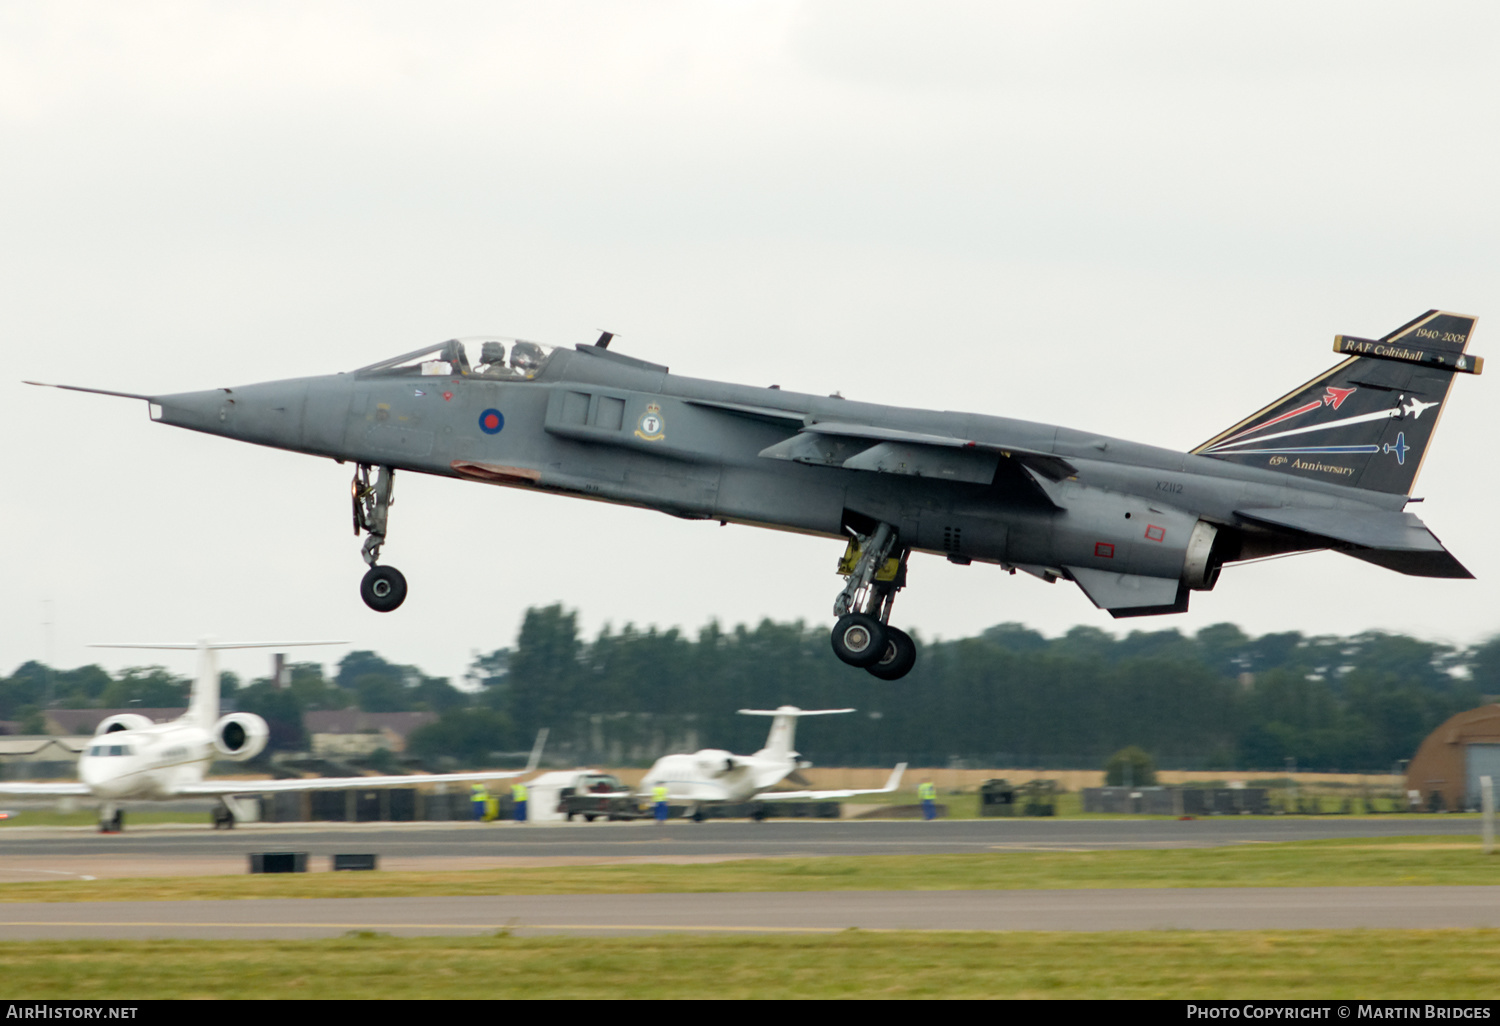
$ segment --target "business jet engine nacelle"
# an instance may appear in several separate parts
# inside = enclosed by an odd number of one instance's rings
[[[269,726],[260,716],[251,713],[239,712],[222,717],[214,726],[212,734],[214,747],[219,756],[234,761],[243,761],[253,758],[264,749],[269,737]]]
[[[108,717],[101,721],[96,729],[96,737],[109,733],[145,729],[155,725],[149,717],[135,713],[122,713]]]

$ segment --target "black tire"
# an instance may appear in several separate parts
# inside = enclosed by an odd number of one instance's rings
[[[900,629],[885,625],[886,647],[881,657],[875,664],[866,667],[867,672],[880,679],[890,681],[900,679],[909,673],[915,664],[917,655],[915,645],[910,636]]]
[[[885,627],[874,617],[859,613],[851,613],[840,618],[834,626],[831,636],[833,650],[839,659],[849,665],[857,667],[868,667],[879,661],[885,651]]]
[[[584,820],[589,823],[595,822],[596,817],[594,814],[584,814]]]
[[[407,594],[407,584],[403,575],[393,567],[378,565],[371,568],[365,575],[361,582],[360,589],[361,597],[368,607],[379,612],[395,611],[403,602]]]
[[[706,818],[704,814],[701,810],[695,810],[692,815],[692,821],[696,823],[704,822],[705,818]]]

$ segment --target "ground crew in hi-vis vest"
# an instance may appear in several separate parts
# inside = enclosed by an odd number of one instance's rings
[[[653,788],[652,794],[654,803],[653,808],[655,820],[660,823],[665,822],[668,817],[668,788],[663,785],[658,785]]]
[[[514,811],[514,820],[519,823],[527,822],[528,789],[525,784],[518,782],[512,786],[512,795]]]
[[[936,816],[936,789],[934,784],[929,781],[919,785],[918,794],[921,801],[923,820],[933,820]]]
[[[471,785],[471,799],[472,817],[475,822],[484,821],[489,795],[484,785],[476,782]]]

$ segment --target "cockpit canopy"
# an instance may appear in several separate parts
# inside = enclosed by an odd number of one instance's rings
[[[450,340],[358,369],[355,374],[362,377],[458,376],[507,381],[525,381],[538,377],[556,348],[525,340],[498,336],[474,336]]]

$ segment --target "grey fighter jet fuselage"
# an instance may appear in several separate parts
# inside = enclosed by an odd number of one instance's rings
[[[774,527],[847,540],[832,645],[841,659],[888,680],[903,676],[915,660],[915,646],[888,618],[912,551],[1075,581],[1096,605],[1119,617],[1185,611],[1191,590],[1211,590],[1224,563],[1295,551],[1331,548],[1409,575],[1470,577],[1405,505],[1455,373],[1478,373],[1480,360],[1465,353],[1475,319],[1432,310],[1379,340],[1338,338],[1343,362],[1187,454],[1066,428],[985,415],[916,410],[683,377],[599,343],[555,350],[518,340],[455,340],[346,373],[143,398],[161,423],[356,464],[354,503],[355,531],[366,530],[364,598],[372,608],[389,612],[405,598],[405,578],[379,561],[395,469],[640,506],[680,517]]]

